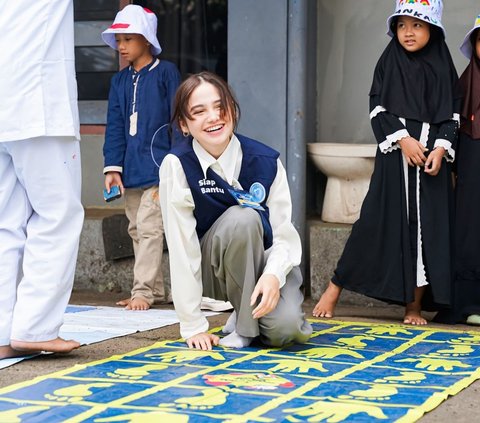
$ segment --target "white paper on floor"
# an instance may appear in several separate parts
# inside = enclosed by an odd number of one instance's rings
[[[69,305],[64,316],[64,322],[60,330],[59,336],[65,339],[73,339],[79,342],[83,345],[87,345],[105,340],[138,332],[159,328],[178,323],[179,321],[174,310],[169,310],[151,309],[144,311],[132,311],[119,307],[95,306]],[[10,366],[22,360],[36,356],[32,356],[6,359],[0,360],[0,369]],[[215,312],[203,312],[207,316],[219,314]]]

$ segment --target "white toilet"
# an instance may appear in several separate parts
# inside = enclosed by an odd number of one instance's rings
[[[324,222],[328,222],[352,224],[358,219],[361,206],[367,192],[374,166],[374,159],[378,144],[327,143],[317,142],[307,144],[307,150],[316,167],[328,177],[325,193],[321,218]]]

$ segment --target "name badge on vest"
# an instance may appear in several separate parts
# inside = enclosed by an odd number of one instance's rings
[[[229,189],[230,194],[232,195],[240,206],[253,208],[259,210],[266,210],[259,204],[264,201],[266,193],[265,189],[261,183],[255,182],[250,188],[249,192],[231,189]]]

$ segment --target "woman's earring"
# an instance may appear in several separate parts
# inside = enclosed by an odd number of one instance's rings
[[[185,131],[182,133],[184,137],[187,137],[191,134],[189,132],[185,132]]]

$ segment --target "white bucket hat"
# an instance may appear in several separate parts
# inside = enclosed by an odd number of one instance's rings
[[[470,59],[472,55],[472,44],[470,38],[471,34],[478,28],[480,27],[480,16],[479,14],[476,18],[473,28],[467,33],[461,46],[460,49],[464,56],[468,59]]]
[[[392,37],[394,36],[391,26],[393,19],[399,16],[408,16],[419,19],[436,26],[442,29],[445,36],[446,32],[441,22],[443,7],[442,0],[396,0],[395,12],[387,19],[387,34]]]
[[[119,50],[115,38],[115,34],[123,34],[127,33],[134,34],[140,34],[144,36],[147,41],[151,44],[151,50],[153,55],[158,55],[162,50],[156,35],[157,29],[157,16],[150,10],[137,5],[128,5],[118,12],[112,25],[102,33],[102,38],[105,43],[114,49]]]

